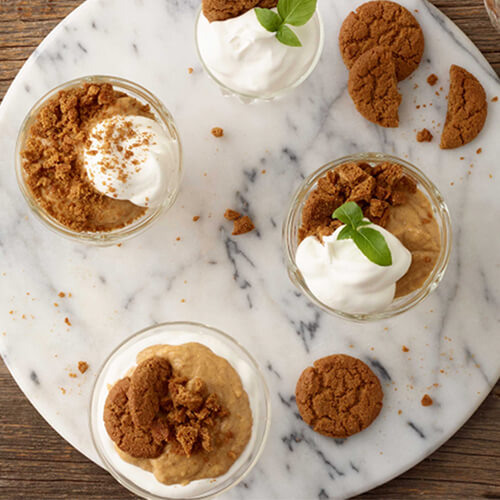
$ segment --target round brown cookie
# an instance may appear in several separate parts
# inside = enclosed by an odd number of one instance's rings
[[[237,17],[256,7],[267,8],[271,8],[276,7],[278,0],[203,0],[202,3],[203,13],[209,22],[217,21],[221,21]]]
[[[345,438],[361,431],[370,425],[378,415],[382,407],[383,393],[379,380],[370,368],[360,360],[347,355],[339,354],[325,357],[315,361],[313,367],[309,367],[304,370],[299,378],[296,388],[296,400],[299,411],[304,421],[312,427],[317,433],[336,438]]]
[[[347,68],[351,69],[360,56],[370,49],[376,46],[387,46],[392,50],[395,58],[397,79],[400,81],[406,78],[419,66],[424,50],[424,37],[420,26],[413,15],[405,8],[396,3],[388,1],[372,1],[361,5],[356,11],[350,13],[344,21],[339,34],[339,44],[342,57]]]
[[[359,113],[368,120],[384,127],[398,127],[399,123],[398,110],[401,100],[401,96],[398,91],[394,60],[390,49],[383,47],[374,47],[363,54],[356,62],[350,71],[348,85],[349,93]]]
[[[128,392],[130,412],[135,425],[149,430],[160,409],[160,398],[168,394],[168,382],[172,373],[170,362],[164,358],[154,356],[144,361],[137,366],[130,378],[130,387]]]
[[[129,408],[128,391],[130,387],[130,378],[126,377],[118,381],[111,389],[106,399],[103,417],[105,426],[109,436],[118,447],[121,450],[133,457],[138,458],[157,458],[162,452],[165,444],[159,444],[154,441],[151,432],[146,432],[136,426],[133,422]]]
[[[487,116],[487,101],[484,89],[478,80],[470,73],[461,67],[452,64],[450,71],[450,88],[448,96],[448,106],[446,118],[441,138],[440,148],[445,149],[451,149],[461,146],[470,142],[479,134],[483,127]]]

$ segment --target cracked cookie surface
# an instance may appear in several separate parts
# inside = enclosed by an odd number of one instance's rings
[[[168,385],[172,372],[171,366],[167,359],[155,356],[140,363],[134,371],[130,379],[130,388],[128,392],[130,412],[135,425],[142,428],[146,429],[150,428],[160,408],[160,395],[168,392]]]
[[[452,64],[450,71],[450,88],[448,98],[448,106],[446,118],[441,138],[440,148],[445,149],[452,149],[466,144],[470,142],[479,134],[483,127],[487,116],[487,101],[484,89],[479,81],[470,73],[461,67]]]
[[[337,354],[316,360],[312,366],[305,369],[299,378],[296,388],[296,400],[299,411],[303,419],[315,431],[328,437],[345,438],[361,431],[370,425],[380,412],[382,407],[383,393],[379,380],[370,368],[360,360],[347,355]]]
[[[156,458],[161,454],[164,448],[164,444],[157,443],[153,438],[151,432],[142,430],[134,424],[129,408],[128,392],[130,387],[130,377],[125,377],[116,383],[111,389],[106,399],[103,418],[106,429],[110,437],[119,449],[136,458]]]
[[[366,52],[359,58],[351,69],[349,76],[348,87],[349,93],[358,111],[365,119],[384,127],[398,127],[399,123],[398,110],[402,98],[398,91],[395,64],[391,50],[385,47],[374,47]]]
[[[343,60],[348,69],[351,69],[360,56],[370,49],[377,46],[385,46],[391,49],[395,58],[397,79],[401,81],[408,77],[419,65],[424,51],[424,37],[420,26],[413,15],[406,9],[397,3],[386,1],[372,1],[362,5],[355,11],[350,13],[344,21],[339,34],[339,45]]]
[[[278,0],[203,0],[202,5],[203,13],[209,22],[218,21],[222,21],[236,17],[237,17],[256,7],[267,8],[271,8],[276,7]]]

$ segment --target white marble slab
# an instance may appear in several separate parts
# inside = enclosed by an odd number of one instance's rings
[[[500,239],[498,235],[500,156],[500,103],[490,103],[487,124],[476,142],[455,151],[439,151],[437,136],[431,144],[417,144],[414,131],[425,126],[438,136],[446,109],[448,67],[455,62],[476,74],[490,98],[500,94],[500,80],[475,47],[450,21],[423,0],[403,1],[415,14],[425,31],[426,47],[423,63],[411,79],[402,83],[401,127],[385,131],[359,117],[346,91],[347,75],[336,44],[340,23],[352,7],[361,3],[347,0],[319,1],[326,32],[325,49],[318,68],[304,85],[281,101],[248,106],[224,97],[203,72],[195,56],[193,21],[199,0],[89,0],[51,33],[22,69],[0,108],[0,352],[21,388],[47,421],[80,451],[96,462],[87,423],[90,390],[101,362],[118,343],[137,330],[155,322],[175,320],[201,321],[229,332],[254,354],[265,370],[272,394],[273,420],[270,438],[262,459],[248,479],[225,498],[276,499],[342,498],[367,490],[403,472],[437,448],[463,424],[489,392],[500,374]],[[304,176],[324,163],[345,154],[368,150],[392,153],[413,161],[432,178],[446,197],[452,216],[455,240],[451,264],[439,290],[412,311],[390,321],[366,325],[352,324],[323,314],[295,290],[286,277],[281,247],[281,225],[290,196]],[[34,101],[49,89],[71,78],[96,73],[113,74],[137,81],[161,98],[176,118],[185,148],[185,177],[177,205],[148,232],[120,247],[90,248],[64,240],[48,231],[31,215],[16,185],[13,164],[15,138],[21,121]],[[385,392],[384,410],[370,429],[343,442],[315,435],[299,418],[293,398],[295,383],[302,369],[318,357],[343,351],[368,361],[381,378]],[[227,206],[250,213],[259,231],[234,239],[222,215]],[[87,374],[70,377],[80,359],[90,363]],[[209,132],[214,125],[225,128],[225,138],[215,140]],[[425,81],[432,71],[440,77],[437,86],[430,88]],[[426,392],[434,399],[434,406],[425,408],[419,403]],[[72,298],[58,298],[59,291],[72,292]]]

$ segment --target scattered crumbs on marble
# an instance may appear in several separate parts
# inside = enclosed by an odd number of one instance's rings
[[[11,309],[9,312],[10,315],[13,315],[14,313],[13,309],[12,311]]]
[[[388,327],[384,327],[384,331],[388,332],[387,331],[390,329]]]
[[[56,302],[54,302],[53,306],[54,304],[54,307],[59,307],[59,304]]]
[[[75,378],[77,377],[77,374],[72,372],[71,371],[68,375],[70,376],[68,377]]]
[[[440,369],[440,373],[444,374],[446,372],[442,369]]]
[[[482,152],[482,148],[478,148],[476,151],[476,154],[481,154]]]
[[[419,87],[417,83],[415,83],[413,88],[416,89]]]
[[[378,453],[381,455],[383,455],[383,452],[381,451]]]
[[[25,314],[22,314],[22,319],[25,320],[27,319]]]
[[[421,106],[420,105],[416,105],[416,109],[420,109]]]
[[[450,182],[450,186],[454,186],[454,182]]]
[[[185,299],[180,299],[182,300],[179,302],[184,303],[187,301]]]
[[[422,406],[427,407],[427,406],[431,406],[433,403],[433,401],[431,397],[427,394],[425,394],[422,399],[421,402]]]
[[[223,137],[224,135],[224,130],[220,127],[214,127],[213,129],[212,127],[211,133],[214,137],[219,138]]]
[[[440,95],[438,91],[435,91],[435,95],[439,97]]]
[[[72,326],[72,324],[69,319],[68,317],[65,317],[64,321],[68,326]]]
[[[194,71],[195,70],[191,67],[189,67],[188,70],[188,74],[192,74]]]
[[[205,173],[202,175],[206,177],[208,175],[207,172],[203,172]]]
[[[354,348],[354,345],[350,344],[349,347],[349,348],[353,349],[351,348]]]
[[[120,248],[122,245],[122,243],[118,243],[116,246]]]
[[[493,176],[490,172],[489,177],[491,180],[493,177]]]
[[[66,393],[66,389],[64,387],[60,387],[60,389],[63,395],[67,394]]]
[[[398,391],[398,388],[396,387],[394,387],[394,391]]]
[[[496,96],[492,98],[491,101],[493,102],[497,102],[498,100],[498,96]]]
[[[79,370],[81,374],[83,374],[88,370],[89,366],[87,362],[83,361],[79,361],[78,364],[78,370]]]
[[[3,336],[6,336],[7,334],[6,330],[5,332],[4,330],[2,333]]]
[[[266,174],[267,170],[266,172],[266,169],[264,169],[260,172],[263,174]]]
[[[65,293],[61,291],[62,292],[59,292],[58,296],[61,298],[65,298],[66,296],[66,294]]]
[[[200,216],[194,216],[192,220],[194,221],[192,222],[197,222],[200,218]]]
[[[439,387],[439,383],[435,383],[434,382],[433,387],[437,387],[435,388]]]
[[[370,351],[374,351],[374,347],[372,347],[371,346]]]
[[[401,415],[402,414],[402,410],[400,410],[402,409],[398,410],[398,415]]]
[[[406,346],[404,344],[402,347],[402,351],[406,353],[409,352],[410,349]]]
[[[178,237],[177,236],[176,241],[180,241],[181,239],[182,238]]]

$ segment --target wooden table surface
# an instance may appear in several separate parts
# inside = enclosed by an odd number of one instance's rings
[[[25,398],[0,360],[0,499],[7,499],[127,499],[136,498],[127,492],[104,471],[89,461],[69,445],[46,423]],[[476,413],[456,435],[429,458],[398,478],[358,498],[410,499],[415,498],[500,498],[500,382]],[[14,77],[28,56],[56,24],[80,4],[82,0],[0,0],[0,97],[3,97]],[[500,35],[491,27],[481,0],[433,0],[432,2],[453,20],[476,44],[496,71],[500,75]]]

